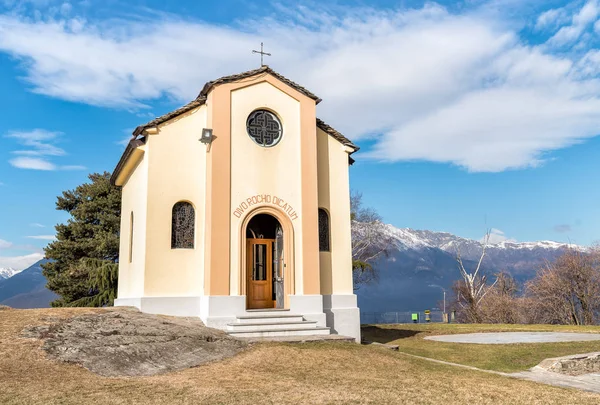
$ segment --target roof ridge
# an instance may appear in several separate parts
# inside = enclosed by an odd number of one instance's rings
[[[221,84],[233,82],[258,75],[267,73],[273,75],[279,80],[315,101],[317,105],[319,103],[323,100],[304,87],[298,84],[275,71],[267,65],[264,65],[259,68],[236,74],[224,76],[206,83],[198,95],[197,99],[207,96],[211,89],[216,86]]]
[[[131,153],[139,144],[136,140],[146,129],[155,127],[170,120],[205,104],[209,93],[213,87],[223,84],[241,80],[261,74],[270,74],[279,80],[303,94],[312,99],[318,104],[322,100],[308,90],[275,71],[265,64],[259,68],[237,74],[225,76],[212,81],[207,82],[196,98],[183,106],[156,118],[144,124],[137,127],[133,132],[133,138],[127,145],[126,149],[116,167],[111,178],[113,182]],[[320,119],[316,117],[316,126],[344,145],[353,149],[353,153],[359,150],[359,147],[332,127]]]
[[[196,99],[181,107],[175,110],[165,114],[137,127],[133,132],[133,136],[139,136],[146,128],[154,127],[190,110],[205,104],[208,94],[212,88],[221,84],[233,82],[241,80],[261,74],[271,74],[279,80],[315,101],[316,105],[322,100],[310,91],[275,71],[266,64],[260,68],[247,71],[238,74],[223,76],[215,80],[210,81],[205,84]]]

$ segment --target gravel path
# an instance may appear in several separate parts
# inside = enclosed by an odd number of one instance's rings
[[[573,342],[578,341],[593,341],[600,340],[600,334],[586,333],[551,332],[501,332],[497,333],[481,333],[459,334],[424,337],[424,339],[445,342],[479,344],[506,344],[529,343]]]

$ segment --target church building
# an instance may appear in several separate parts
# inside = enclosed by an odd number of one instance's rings
[[[266,65],[258,69],[209,81],[195,100],[136,129],[112,176],[112,183],[122,188],[122,208],[117,306],[135,306],[143,312],[179,316],[200,317],[207,326],[223,329],[235,336],[263,336],[337,334],[360,339],[360,322],[356,296],[353,291],[349,178],[350,157],[359,147],[316,116],[316,106],[322,100],[308,90],[277,73]]]

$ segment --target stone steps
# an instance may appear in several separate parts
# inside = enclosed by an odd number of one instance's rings
[[[232,323],[228,324],[228,331],[235,332],[253,331],[265,329],[274,330],[278,330],[291,328],[298,329],[313,329],[317,327],[317,321],[296,321],[294,322],[265,322],[243,323]]]
[[[280,323],[299,322],[304,321],[303,315],[288,315],[270,314],[267,315],[256,315],[238,316],[235,322],[236,324],[241,323],[239,324],[247,323],[245,324],[260,323]]]
[[[250,331],[243,331],[237,332],[227,331],[228,334],[235,337],[246,338],[255,338],[293,336],[303,336],[326,335],[330,335],[330,329],[326,327],[304,328],[291,328],[289,327],[285,329],[265,329]]]
[[[306,321],[302,315],[291,314],[286,310],[255,310],[253,311],[246,311],[246,315],[237,316],[234,322],[227,324],[227,333],[234,337],[247,338],[261,338],[284,337],[322,335],[330,335],[330,329],[326,327],[318,327],[316,321]]]

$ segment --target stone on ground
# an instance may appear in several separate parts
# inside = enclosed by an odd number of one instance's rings
[[[125,308],[119,308],[93,314],[87,314],[68,319],[53,319],[53,324],[30,327],[23,332],[24,337],[44,339],[43,348],[50,358],[78,364],[95,373],[108,377],[125,376],[149,376],[183,369],[231,357],[245,349],[247,343],[231,337],[222,331],[204,326],[200,319],[168,317],[157,315],[144,314],[136,310]]]
[[[540,363],[537,367],[553,372],[574,376],[600,372],[600,352],[580,354],[547,359]]]

